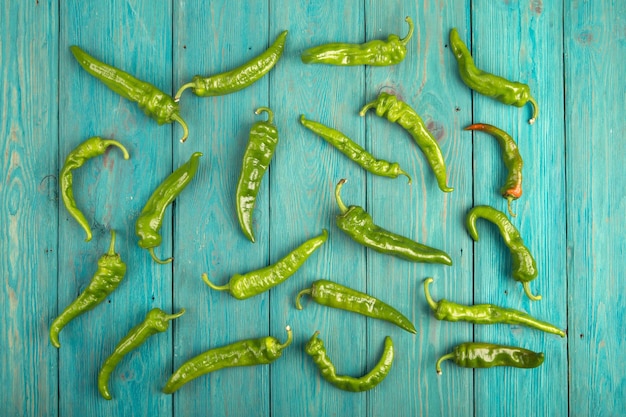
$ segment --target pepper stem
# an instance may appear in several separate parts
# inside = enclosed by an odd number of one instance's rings
[[[176,114],[172,114],[171,118],[175,121],[179,123],[183,129],[183,135],[180,140],[180,143],[184,143],[187,140],[189,133],[188,127],[186,123],[180,116]]]
[[[152,258],[156,263],[161,264],[167,264],[172,262],[173,261],[173,257],[170,257],[166,259],[162,260],[156,256],[154,252],[154,248],[149,248],[148,250]]]
[[[337,203],[338,206],[341,212],[341,214],[345,214],[348,210],[348,208],[343,202],[340,196],[341,189],[347,180],[345,179],[341,179],[337,184],[335,190],[335,196]]]
[[[115,230],[111,230],[111,238],[110,245],[108,250],[107,255],[112,256],[116,254],[115,252],[115,248],[116,234]]]
[[[429,289],[429,285],[434,281],[433,278],[429,277],[424,282],[424,291],[426,300],[429,305],[433,311],[436,311],[438,307],[438,303],[434,301],[432,297],[431,296]]]
[[[517,216],[512,210],[511,204],[514,199],[514,198],[510,196],[508,197],[507,198],[507,202],[508,200],[507,206],[509,214],[513,217],[517,217]]]
[[[123,152],[123,156],[125,160],[128,160],[130,156],[126,148],[119,142],[118,141],[109,139],[110,140],[104,140],[103,143],[104,143],[106,147],[112,146],[116,146],[117,147]]]
[[[222,286],[218,286],[214,284],[209,280],[208,275],[207,273],[203,273],[202,276],[203,281],[211,288],[218,291],[226,291],[230,288],[229,284],[224,285]]]
[[[441,363],[446,360],[455,358],[454,357],[454,353],[450,353],[442,356],[437,360],[435,368],[438,375],[440,375],[442,374],[441,367]]]
[[[528,298],[532,300],[533,301],[538,301],[542,299],[542,296],[540,295],[533,295],[530,290],[529,283],[530,282],[523,282],[523,287],[524,291]]]
[[[373,108],[377,106],[377,101],[373,101],[369,103],[368,103],[364,106],[362,108],[359,113],[359,114],[361,117],[365,116],[366,112],[371,108]]]
[[[406,38],[401,39],[400,42],[402,45],[406,45],[413,35],[414,27],[412,19],[408,16],[405,19],[405,20],[409,25],[409,31],[405,37]]]
[[[291,328],[288,324],[285,329],[286,329],[287,333],[287,340],[285,341],[286,342],[277,346],[282,350],[291,344],[293,340],[293,333]]]
[[[183,307],[178,313],[167,315],[164,316],[164,320],[167,321],[169,321],[180,317],[184,314],[186,310]]]
[[[267,107],[259,107],[259,108],[255,110],[255,114],[259,115],[260,114],[263,112],[265,112],[268,114],[268,118],[267,123],[273,123],[273,118],[274,114],[273,114],[272,110]]]
[[[300,299],[301,301],[301,297],[306,294],[310,295],[312,292],[313,291],[309,288],[303,290],[298,293],[295,301],[296,307],[298,310],[302,310],[303,309]]]
[[[192,82],[184,84],[181,88],[180,86],[180,88],[175,95],[174,100],[175,102],[179,102],[180,98],[182,94],[186,89],[194,87],[195,83]]]
[[[405,170],[400,170],[401,174],[402,175],[406,176],[408,179],[408,183],[409,185],[412,184],[412,179],[409,174],[404,171]]]
[[[538,104],[535,100],[534,98],[530,97],[528,101],[529,102],[530,102],[533,107],[533,113],[531,119],[528,120],[528,123],[532,125],[533,124],[534,124],[538,116],[539,111]]]

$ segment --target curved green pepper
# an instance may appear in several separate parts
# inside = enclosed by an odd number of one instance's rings
[[[272,336],[240,341],[218,348],[211,349],[194,357],[183,364],[171,375],[162,391],[166,394],[171,394],[187,383],[199,377],[211,372],[230,367],[253,366],[272,363],[282,355],[282,351],[292,343],[293,337],[291,327],[286,327],[288,337],[284,344]]]
[[[466,227],[474,242],[479,240],[476,224],[477,219],[482,218],[494,223],[498,227],[506,245],[510,250],[512,258],[512,275],[515,280],[522,283],[524,291],[529,299],[536,301],[542,298],[540,295],[533,295],[530,290],[529,282],[533,280],[538,276],[538,272],[535,260],[529,250],[525,245],[517,229],[501,211],[489,206],[481,205],[483,206],[476,206],[469,211],[466,217]]]
[[[377,364],[366,374],[358,378],[342,375],[337,375],[335,367],[326,353],[326,350],[323,342],[318,336],[320,331],[316,331],[307,343],[305,347],[305,352],[312,357],[323,378],[334,386],[342,390],[353,392],[362,392],[372,389],[384,380],[391,370],[394,358],[394,349],[392,340],[388,335],[385,339],[384,346],[384,350]]]
[[[324,44],[310,48],[304,51],[301,56],[302,62],[306,64],[323,64],[343,66],[370,65],[368,66],[386,66],[398,64],[404,60],[407,52],[406,45],[411,38],[414,30],[412,19],[408,15],[405,19],[409,26],[409,31],[405,38],[401,39],[396,35],[390,35],[386,41],[378,40],[373,40],[363,44],[335,43]]]
[[[441,363],[446,360],[451,359],[456,364],[461,367],[472,368],[489,368],[497,366],[507,366],[519,368],[535,368],[541,365],[544,361],[544,354],[534,352],[530,350],[517,347],[487,343],[471,342],[458,344],[451,353],[441,356],[436,363],[436,368],[437,374],[442,375]]]
[[[328,233],[325,228],[321,235],[312,238],[303,243],[284,257],[274,264],[261,269],[244,274],[236,274],[232,276],[228,284],[221,286],[217,286],[210,281],[207,273],[203,273],[202,278],[207,285],[214,290],[223,291],[228,291],[234,297],[238,299],[246,299],[266,291],[285,281],[295,273],[304,263],[328,238]]]
[[[269,48],[261,54],[236,68],[226,72],[207,77],[203,77],[199,75],[194,76],[191,82],[183,85],[178,91],[175,96],[175,100],[178,102],[182,94],[186,89],[191,88],[193,93],[197,96],[202,97],[218,96],[232,93],[244,89],[257,81],[271,70],[282,56],[288,31],[283,31]]]
[[[336,223],[339,228],[355,241],[380,253],[391,255],[413,262],[436,263],[452,265],[452,261],[449,255],[443,251],[419,243],[407,238],[386,230],[374,224],[372,217],[362,208],[358,206],[347,207],[341,199],[340,194],[341,189],[346,180],[342,178],[337,185],[335,191],[336,200],[340,210],[340,214],[336,216]]]
[[[96,137],[91,137],[83,142],[70,152],[66,158],[60,173],[60,190],[63,203],[70,214],[76,220],[86,233],[86,241],[92,240],[92,233],[91,228],[86,218],[75,202],[73,191],[73,171],[81,167],[88,160],[103,154],[111,146],[117,146],[123,153],[124,159],[129,160],[129,153],[122,144],[115,140]]]
[[[126,336],[122,338],[115,348],[113,353],[106,359],[101,368],[98,375],[98,389],[102,397],[108,400],[112,399],[108,386],[108,382],[111,374],[122,359],[126,355],[143,344],[149,337],[157,333],[166,331],[169,327],[169,322],[181,316],[185,313],[185,308],[175,314],[168,314],[158,308],[154,308],[148,312],[144,320],[136,326],[131,329]]]
[[[268,115],[268,120],[265,122],[256,122],[252,127],[249,134],[249,140],[244,153],[242,166],[236,190],[237,212],[240,226],[244,234],[251,242],[255,242],[253,227],[253,214],[256,202],[257,195],[264,175],[270,163],[279,140],[278,132],[273,122],[273,113],[268,107],[260,107],[254,113],[259,114],[265,111]]]
[[[71,51],[82,68],[99,80],[116,93],[125,98],[138,104],[145,114],[156,120],[158,124],[178,122],[184,130],[180,142],[185,142],[188,136],[188,128],[186,122],[181,118],[178,103],[170,96],[153,85],[143,81],[119,69],[104,63],[91,56],[77,46],[70,46]]]
[[[504,78],[481,70],[476,67],[470,52],[465,44],[461,39],[456,28],[450,30],[449,39],[451,49],[457,61],[459,73],[464,83],[471,89],[483,95],[494,98],[502,103],[518,107],[522,107],[529,103],[533,106],[533,113],[531,119],[527,122],[532,125],[536,120],[539,112],[538,105],[532,96],[528,85],[521,83],[508,80]]]
[[[111,239],[108,252],[100,257],[97,263],[98,267],[90,282],[83,292],[69,305],[62,312],[51,324],[49,337],[52,344],[55,348],[60,348],[59,337],[60,331],[71,321],[75,318],[94,308],[103,301],[110,294],[117,288],[124,277],[126,272],[126,265],[115,251],[115,245],[116,235],[114,230],[111,230]]]
[[[173,257],[163,260],[157,258],[154,252],[154,248],[160,245],[162,241],[159,231],[162,226],[163,218],[166,209],[191,181],[195,175],[199,164],[199,159],[203,154],[199,152],[194,152],[186,163],[182,165],[167,177],[157,188],[150,197],[136,221],[135,226],[136,235],[140,238],[138,245],[142,248],[147,249],[154,261],[160,264],[165,264],[173,261]]]

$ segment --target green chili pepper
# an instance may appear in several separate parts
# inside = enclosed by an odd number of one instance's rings
[[[260,107],[255,111],[256,115],[266,111],[269,119],[265,122],[258,122],[253,125],[250,131],[248,144],[244,153],[242,166],[237,186],[236,194],[238,219],[241,228],[244,234],[250,241],[255,242],[253,227],[253,212],[255,207],[257,195],[264,175],[270,163],[279,140],[278,132],[273,123],[273,113],[268,107]]]
[[[309,239],[276,263],[261,269],[244,274],[236,274],[232,276],[228,284],[222,286],[218,286],[209,281],[207,272],[202,274],[202,278],[207,285],[214,290],[223,291],[229,291],[232,296],[238,299],[246,299],[259,294],[268,290],[283,282],[293,275],[304,263],[328,238],[328,233],[325,228],[321,235]]]
[[[521,282],[524,290],[528,298],[534,301],[542,299],[540,295],[535,296],[531,292],[529,286],[529,282],[533,280],[538,276],[538,272],[535,260],[529,250],[524,244],[519,232],[515,226],[511,223],[504,213],[492,207],[491,206],[476,206],[469,211],[466,217],[466,227],[474,242],[479,240],[476,224],[476,219],[483,218],[493,223],[498,227],[506,245],[510,250],[512,258],[512,275],[515,280]]]
[[[401,39],[396,35],[389,35],[387,41],[379,40],[372,40],[363,44],[339,43],[332,43],[315,46],[304,51],[301,56],[302,62],[306,64],[324,64],[342,66],[355,66],[359,65],[382,66],[388,66],[398,64],[404,60],[407,52],[406,45],[411,38],[414,30],[412,19],[408,15],[405,19],[409,26],[409,31],[405,38]]]
[[[437,374],[442,375],[440,364],[445,360],[452,359],[458,366],[468,368],[489,368],[497,366],[505,366],[521,368],[535,368],[541,365],[544,361],[544,354],[517,347],[486,343],[472,342],[458,344],[451,353],[441,356],[436,363],[436,368]]]
[[[191,82],[183,85],[178,91],[175,96],[175,100],[178,101],[185,90],[192,87],[192,92],[197,96],[205,97],[225,95],[231,93],[244,89],[257,81],[271,70],[282,56],[288,31],[283,31],[269,48],[261,54],[236,68],[226,72],[207,77],[203,77],[199,75],[194,76]]]
[[[69,305],[64,310],[52,323],[50,329],[50,341],[54,347],[59,348],[59,332],[73,319],[94,308],[116,289],[122,280],[126,272],[126,265],[115,251],[115,242],[116,236],[115,231],[111,230],[111,239],[108,252],[100,257],[97,263],[98,267],[89,284],[83,292]]]
[[[461,305],[444,299],[436,302],[432,299],[429,289],[429,284],[433,283],[433,278],[427,278],[424,283],[424,289],[426,300],[433,311],[436,319],[454,322],[460,321],[464,321],[477,324],[491,324],[502,323],[516,325],[521,325],[565,337],[565,332],[552,324],[537,319],[524,312],[513,309],[500,307],[490,304],[482,304],[470,306]]]
[[[412,182],[411,178],[405,171],[400,168],[399,164],[377,159],[363,148],[339,131],[314,121],[306,120],[305,116],[301,114],[300,121],[302,125],[322,138],[367,171],[373,174],[385,177],[396,178],[400,175],[407,176],[409,184]]]
[[[195,175],[199,164],[199,159],[203,154],[199,152],[194,152],[186,163],[182,165],[167,177],[157,188],[150,197],[136,221],[135,228],[136,235],[140,238],[138,245],[142,248],[147,249],[154,261],[160,264],[165,264],[173,261],[172,257],[164,260],[158,259],[154,253],[154,248],[160,245],[162,241],[159,231],[162,226],[163,218],[166,209],[190,182]]]
[[[443,251],[424,245],[384,229],[374,224],[372,217],[362,208],[358,206],[347,207],[340,198],[340,191],[346,180],[342,178],[337,185],[335,191],[336,200],[341,213],[336,217],[336,223],[339,228],[355,241],[378,252],[398,257],[412,262],[437,263],[448,265],[452,265],[452,261],[449,255]]]
[[[392,339],[388,335],[385,339],[383,353],[375,367],[368,373],[358,378],[342,375],[337,375],[335,367],[327,355],[323,341],[318,336],[320,331],[316,331],[307,343],[305,347],[305,352],[314,359],[313,360],[324,379],[339,389],[352,392],[361,392],[369,390],[375,387],[385,379],[391,369],[394,358],[394,351]]]
[[[181,309],[178,313],[170,315],[158,308],[154,308],[148,312],[143,322],[132,328],[124,338],[116,345],[113,353],[107,358],[102,366],[98,375],[98,389],[103,398],[111,401],[112,397],[108,388],[108,383],[111,374],[122,359],[126,355],[143,344],[149,337],[157,333],[166,331],[169,327],[169,322],[181,316],[185,313],[185,309]]]
[[[321,305],[353,312],[361,314],[365,316],[390,322],[411,333],[416,334],[417,332],[411,321],[394,308],[376,298],[369,295],[327,280],[317,280],[312,284],[311,288],[304,289],[298,293],[295,303],[297,309],[302,310],[302,306],[300,300],[302,296],[306,294],[310,295],[315,302]]]
[[[255,339],[243,340],[222,347],[211,349],[189,360],[179,367],[168,380],[162,391],[168,395],[176,391],[188,382],[208,373],[225,368],[234,367],[262,365],[272,363],[282,355],[282,351],[292,343],[293,337],[291,328],[287,325],[286,329],[288,337],[285,343],[281,344],[279,340],[271,336]]]
[[[539,112],[538,105],[532,96],[528,85],[518,82],[511,81],[499,76],[481,70],[476,67],[470,52],[465,44],[461,39],[456,28],[450,30],[449,38],[450,46],[458,65],[459,74],[464,83],[471,89],[481,94],[495,99],[507,105],[513,105],[517,107],[522,107],[529,103],[533,106],[533,113],[531,118],[528,122],[532,125],[536,120]]]
[[[375,100],[367,104],[360,110],[359,115],[364,116],[369,109],[374,108],[378,117],[386,117],[389,122],[397,123],[411,135],[425,156],[436,178],[439,188],[445,192],[450,192],[454,189],[446,185],[446,167],[441,149],[437,141],[428,129],[419,115],[406,103],[400,100],[394,95],[382,91]]]
[[[522,193],[522,174],[523,162],[516,143],[510,135],[504,131],[494,126],[487,124],[473,124],[465,128],[465,130],[476,130],[483,131],[493,136],[498,142],[500,146],[502,159],[508,171],[507,177],[504,184],[500,190],[501,195],[508,200],[508,211],[511,216],[516,217],[511,208],[511,202],[521,197]]]
[[[92,240],[92,232],[89,224],[86,218],[75,202],[73,191],[73,170],[80,168],[88,160],[103,154],[111,146],[116,146],[122,151],[125,159],[129,160],[129,153],[122,144],[115,140],[96,137],[91,137],[83,142],[70,152],[66,158],[60,173],[60,186],[63,203],[70,214],[76,220],[86,233],[86,241]]]
[[[138,104],[145,114],[156,120],[158,124],[178,122],[183,129],[183,136],[179,142],[185,142],[188,136],[188,126],[180,115],[179,107],[172,97],[151,84],[141,80],[119,69],[104,63],[91,56],[77,46],[70,46],[71,51],[80,65],[90,74],[99,80],[116,93],[125,98]]]

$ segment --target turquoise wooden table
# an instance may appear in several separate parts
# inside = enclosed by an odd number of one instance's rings
[[[626,134],[624,66],[626,62],[626,2],[618,0],[578,1],[254,1],[32,1],[3,1],[0,17],[2,183],[0,319],[0,414],[4,416],[333,416],[623,416],[626,412],[625,284]],[[209,75],[234,68],[264,51],[282,30],[289,30],[284,56],[270,73],[248,89],[224,96],[201,99],[186,91],[181,100],[181,113],[189,125],[189,140],[181,145],[179,125],[158,125],[134,104],[114,93],[79,66],[68,48],[77,44],[98,58],[172,93],[196,74]],[[511,219],[536,259],[540,276],[531,285],[544,299],[531,302],[510,275],[510,255],[495,227],[479,222],[480,241],[474,243],[464,228],[465,213],[475,205],[486,204],[506,211],[506,202],[497,192],[506,175],[497,142],[487,135],[462,130],[474,121],[494,124],[514,136],[524,160],[524,194],[513,206],[517,216]],[[349,179],[341,192],[346,204],[364,206],[380,226],[450,253],[453,266],[413,263],[362,248],[337,229],[334,186],[341,177]],[[258,242],[250,244],[238,227],[234,197],[243,151],[260,105],[272,108],[281,139],[260,191],[253,220]],[[227,369],[198,378],[170,396],[160,392],[172,372],[186,360],[206,350],[240,340],[271,335],[284,341],[286,324],[294,329],[294,342],[272,365]],[[336,41],[359,43],[407,32],[404,16],[412,16],[416,26],[405,62],[391,67],[303,65],[299,56],[306,47]],[[133,224],[153,189],[196,150],[204,153],[197,175],[166,212],[158,256],[176,258],[171,265],[157,265],[137,243]],[[529,84],[541,108],[536,124],[529,126],[530,107],[510,107],[470,91],[461,81],[447,39],[452,26],[468,44],[479,68]],[[414,336],[388,323],[321,306],[305,298],[302,312],[293,305],[297,292],[323,277],[386,300],[412,320],[418,331]],[[201,273],[222,285],[232,276],[271,264],[326,227],[330,239],[290,279],[266,293],[241,301],[205,286]],[[484,326],[436,321],[423,296],[423,280],[433,276],[432,296],[467,304],[491,303],[521,310],[566,329],[566,338],[514,325]],[[398,95],[420,114],[442,149],[453,193],[441,193],[422,152],[403,129],[373,113],[360,118],[358,110],[383,90]],[[53,319],[85,288],[109,242],[110,230],[117,231],[117,249],[128,266],[125,280],[102,304],[71,322],[60,334],[60,350],[50,345],[48,329]],[[512,368],[468,369],[444,362],[442,375],[435,374],[436,359],[465,341],[483,341],[524,347],[545,353],[544,365],[530,370]],[[373,390],[357,394],[340,391],[322,379],[303,346],[317,329],[339,373],[356,376],[366,373],[379,360],[385,335],[394,340],[396,357],[389,376]],[[96,135],[120,140],[131,153],[127,161],[115,149],[91,160],[74,175],[76,201],[89,220],[95,236],[90,242],[59,199],[58,174],[67,154],[83,140]],[[165,332],[155,335],[121,362],[110,379],[111,402],[99,397],[96,380],[100,366],[118,342],[154,306],[169,312],[187,309]],[[300,114],[341,130],[377,157],[399,162],[414,180],[375,178],[298,123]]]

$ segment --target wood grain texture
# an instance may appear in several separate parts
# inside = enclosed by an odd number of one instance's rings
[[[228,415],[293,416],[331,415],[474,416],[578,415],[618,416],[626,409],[623,278],[625,177],[623,172],[625,124],[620,105],[626,101],[622,65],[626,60],[626,10],[622,1],[566,2],[466,0],[461,2],[396,0],[205,2],[198,0],[85,2],[42,0],[0,5],[0,46],[2,163],[0,241],[1,264],[0,319],[0,416]],[[181,99],[181,113],[190,126],[189,140],[181,145],[179,125],[159,126],[135,105],[117,95],[78,66],[68,48],[75,43],[93,55],[171,93],[196,74],[208,75],[234,68],[265,50],[284,29],[289,31],[283,57],[268,75],[247,89],[223,97],[197,98],[188,90]],[[487,135],[462,130],[473,121],[501,126],[516,139],[524,160],[524,195],[512,205],[518,216],[512,220],[538,261],[539,277],[530,285],[544,299],[530,302],[510,276],[510,255],[493,225],[480,221],[480,242],[472,242],[464,227],[465,214],[475,204],[489,204],[505,212],[507,203],[497,192],[506,175],[497,143]],[[340,178],[348,178],[341,195],[346,203],[364,206],[378,225],[450,253],[454,266],[415,264],[370,251],[349,239],[335,226],[334,186]],[[195,354],[239,340],[271,335],[284,341],[286,324],[294,329],[294,342],[273,365],[228,369],[198,378],[171,396],[160,392],[172,371]],[[244,149],[259,106],[271,107],[281,139],[261,188],[254,217],[257,243],[250,243],[238,228],[234,195]],[[527,125],[531,107],[513,108],[471,92],[462,82],[447,43],[451,27],[457,27],[480,68],[529,84],[541,107],[536,125]],[[300,55],[307,47],[329,42],[363,42],[407,33],[406,15],[416,22],[406,61],[392,67],[370,68],[302,64]],[[520,309],[568,330],[567,339],[516,326],[480,326],[435,321],[423,297],[423,279],[433,276],[432,296],[467,304],[490,303]],[[166,212],[158,256],[175,256],[173,265],[157,265],[137,243],[133,224],[153,189],[195,151],[204,152],[197,175]],[[285,284],[243,302],[206,286],[199,277],[205,271],[216,284],[274,262],[326,227],[330,239]],[[396,92],[419,113],[440,142],[453,192],[441,193],[421,151],[402,128],[372,113],[360,118],[357,111],[381,91]],[[413,321],[419,333],[414,336],[386,323],[318,305],[305,297],[302,312],[294,307],[295,294],[318,279],[329,279],[368,293],[396,307]],[[125,280],[103,304],[70,323],[60,334],[60,351],[49,344],[48,328],[54,317],[86,287],[110,241],[109,229],[117,230],[117,249],[129,266]],[[472,371],[446,363],[439,377],[433,363],[456,344],[470,340],[513,344],[545,352],[546,362],[534,371],[505,368]],[[373,390],[359,394],[339,391],[322,378],[303,346],[317,329],[340,374],[363,375],[377,362],[385,335],[395,341],[396,359],[389,377]],[[58,198],[58,171],[69,151],[94,134],[117,139],[127,147],[132,157],[126,162],[115,148],[85,164],[75,175],[75,194],[95,233],[90,243]],[[188,312],[121,362],[111,377],[112,402],[101,399],[95,386],[98,369],[120,338],[152,308]],[[414,182],[371,176],[298,122],[300,114],[342,131],[377,157],[400,162]]]
[[[570,415],[621,415],[626,408],[626,374],[623,370],[626,362],[626,348],[623,334],[625,303],[623,295],[625,290],[623,254],[625,225],[623,211],[626,200],[624,169],[624,135],[626,131],[626,120],[619,104],[626,101],[626,84],[623,77],[623,64],[626,59],[626,5],[622,2],[601,1],[592,3],[574,2],[565,14],[565,51],[567,167],[568,242],[569,368],[570,375],[577,375],[570,382]]]

